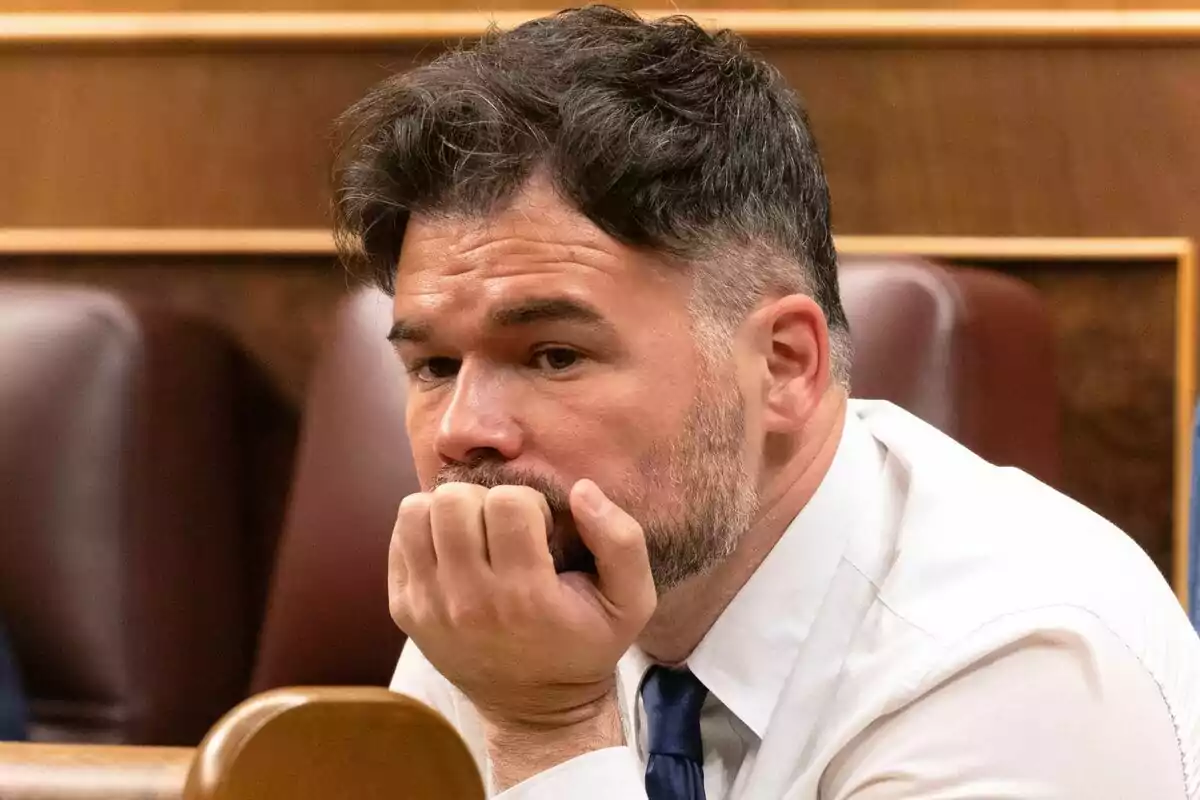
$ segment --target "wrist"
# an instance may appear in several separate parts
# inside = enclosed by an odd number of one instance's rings
[[[624,745],[625,739],[615,691],[610,691],[601,698],[553,715],[528,719],[484,718],[484,732],[496,790],[501,791],[571,759],[596,750]]]

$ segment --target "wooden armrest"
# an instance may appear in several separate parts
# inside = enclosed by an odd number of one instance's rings
[[[78,745],[0,744],[0,800],[341,800],[483,800],[485,793],[474,760],[456,731],[443,718],[420,703],[377,687],[280,689],[262,694],[243,702],[214,726],[198,749]]]
[[[184,786],[195,750],[188,748],[172,748],[14,743],[0,743],[0,797],[4,800],[182,800]]]
[[[475,762],[457,732],[439,715],[421,703],[381,688],[365,687],[286,688],[261,694],[241,704],[214,727],[198,749],[184,795],[187,800],[341,800],[484,800],[485,793]]]

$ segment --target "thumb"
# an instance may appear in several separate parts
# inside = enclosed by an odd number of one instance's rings
[[[593,481],[584,479],[575,483],[570,496],[570,505],[577,529],[583,542],[595,557],[600,592],[620,610],[651,613],[656,602],[655,588],[649,565],[644,533],[640,524],[605,495]]]

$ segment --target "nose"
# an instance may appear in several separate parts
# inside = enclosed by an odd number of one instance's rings
[[[455,378],[454,390],[440,420],[435,444],[441,459],[448,463],[470,463],[480,460],[494,460],[511,461],[518,457],[523,445],[523,431],[515,416],[511,398],[506,397],[506,385],[503,377],[471,362],[464,362]]]

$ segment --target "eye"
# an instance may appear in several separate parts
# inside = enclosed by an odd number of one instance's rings
[[[411,363],[408,369],[410,375],[423,382],[437,382],[452,378],[457,374],[460,364],[459,360],[446,357],[434,357],[426,359],[420,359]]]
[[[552,372],[561,372],[577,365],[581,361],[582,357],[580,353],[572,349],[563,347],[550,347],[539,351],[534,354],[533,362],[536,367]]]

